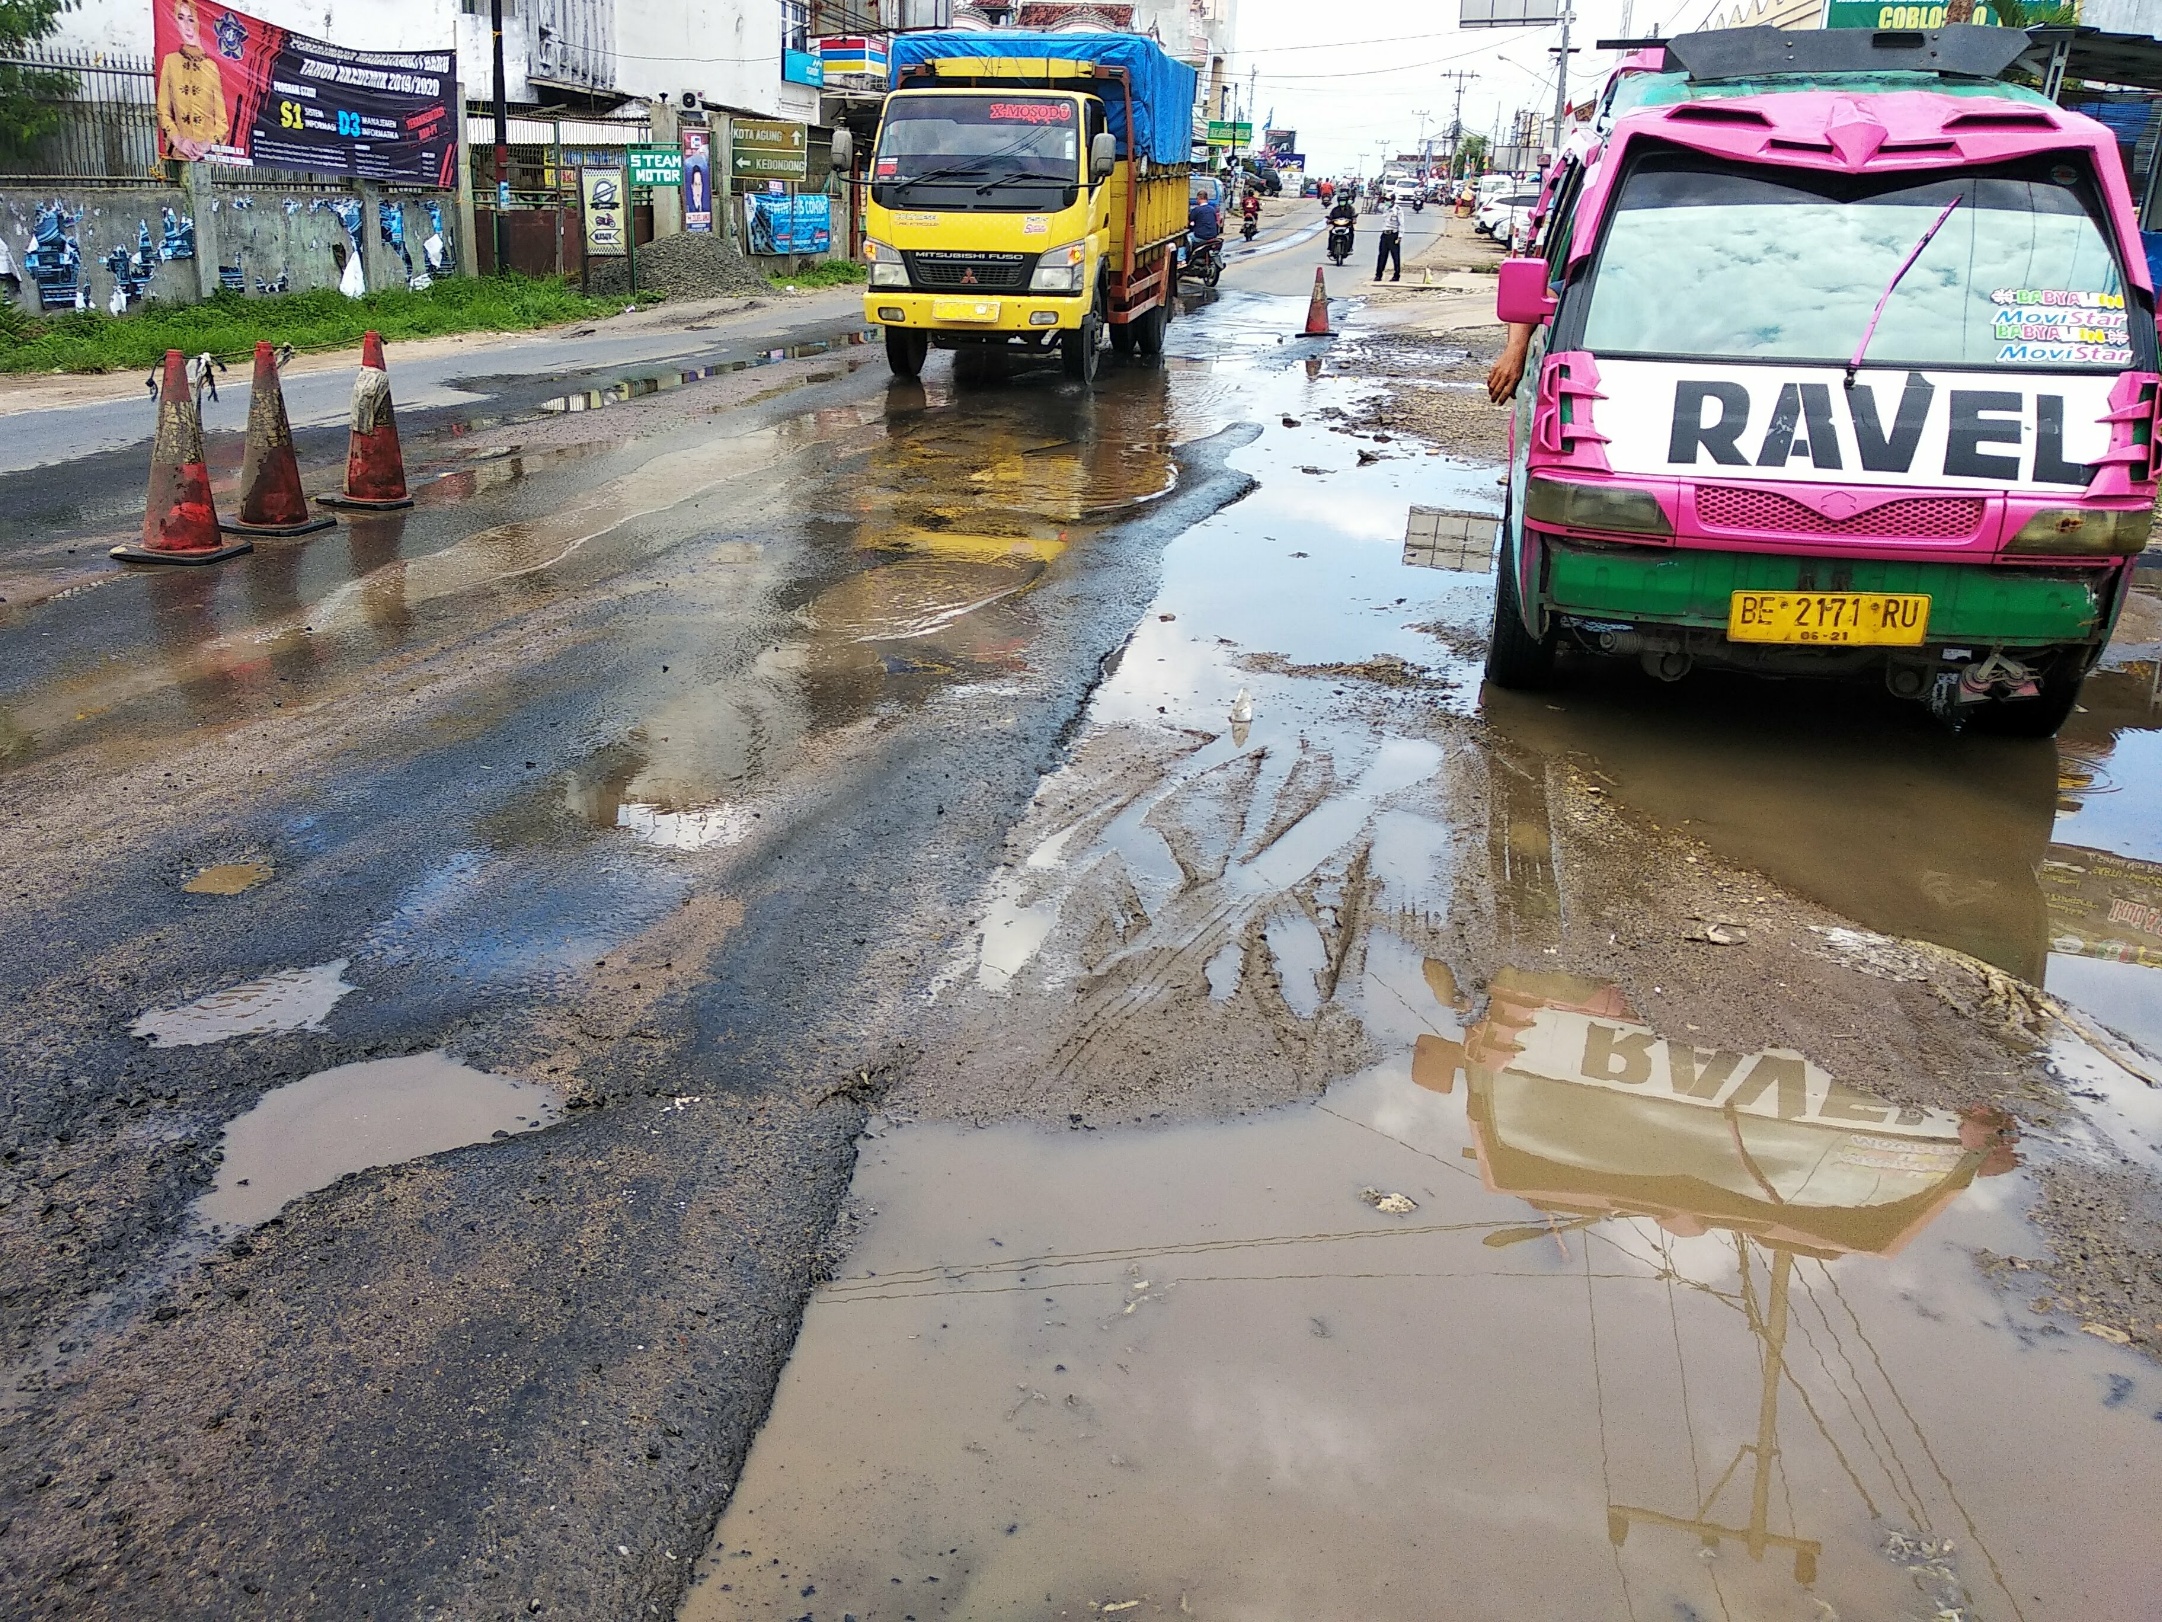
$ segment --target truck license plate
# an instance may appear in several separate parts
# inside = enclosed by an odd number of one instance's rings
[[[1925,594],[1744,591],[1731,594],[1727,637],[1734,641],[1818,645],[1919,645],[1925,640],[1931,599]]]
[[[966,322],[996,322],[1000,317],[1001,301],[958,298],[941,298],[933,300],[931,313],[934,320]]]

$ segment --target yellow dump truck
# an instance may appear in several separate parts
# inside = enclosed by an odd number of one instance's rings
[[[893,42],[893,81],[873,155],[865,220],[869,269],[865,317],[883,327],[890,366],[899,377],[917,376],[930,348],[989,347],[1060,353],[1069,376],[1093,381],[1104,341],[1123,352],[1159,354],[1176,287],[1178,242],[1186,233],[1195,74],[1141,35],[999,31],[902,33]]]

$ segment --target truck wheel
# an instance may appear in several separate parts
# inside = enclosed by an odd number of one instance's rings
[[[1109,327],[1109,335],[1111,346],[1117,353],[1124,355],[1132,353],[1135,347],[1136,323],[1114,324]]]
[[[884,328],[886,352],[891,372],[898,378],[914,379],[919,376],[928,354],[929,333],[924,330],[890,325]]]
[[[1994,699],[1985,701],[1970,715],[1968,723],[1976,732],[1994,736],[2020,738],[2045,738],[2054,736],[2074,709],[2084,678],[2082,674],[2044,676],[2038,696],[2027,699]]]
[[[1510,548],[1504,545],[1495,563],[1496,583],[1493,622],[1485,664],[1485,677],[1500,687],[1514,690],[1537,689],[1551,676],[1554,658],[1554,637],[1535,637],[1525,626]]]
[[[1061,350],[1064,369],[1067,376],[1085,384],[1093,384],[1097,375],[1103,323],[1099,310],[1091,308],[1079,327],[1061,335]]]

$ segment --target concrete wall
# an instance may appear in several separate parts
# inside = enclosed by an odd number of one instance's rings
[[[19,291],[0,278],[0,295],[30,314],[41,308],[29,257],[41,220],[53,223],[76,245],[80,284],[90,308],[109,311],[117,281],[134,297],[192,303],[199,295],[198,259],[215,254],[215,264],[239,268],[246,293],[338,287],[343,259],[355,250],[349,222],[363,223],[359,196],[335,189],[216,185],[206,224],[182,188],[69,186],[65,182],[48,189],[0,188],[0,230]],[[427,205],[434,201],[442,216],[448,270],[460,269],[466,246],[457,240],[455,207],[448,193],[388,197],[415,274],[426,271],[425,242],[437,229]],[[406,266],[396,247],[381,250],[393,276],[403,280]],[[117,275],[107,260],[117,248],[128,260]],[[380,233],[384,224],[380,215],[366,223]]]

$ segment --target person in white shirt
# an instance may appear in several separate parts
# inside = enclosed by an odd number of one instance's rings
[[[1392,281],[1401,281],[1401,236],[1403,228],[1403,214],[1400,206],[1392,200],[1382,212],[1380,224],[1380,240],[1374,282],[1381,282],[1383,269],[1393,265]]]

